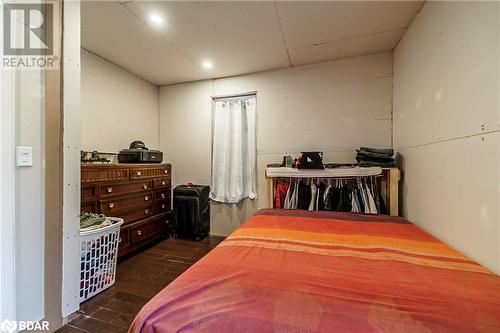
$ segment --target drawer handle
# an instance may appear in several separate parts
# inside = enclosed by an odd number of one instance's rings
[[[148,187],[148,185],[146,184],[145,185],[144,183],[143,188],[145,191]]]
[[[145,214],[149,214],[149,209],[146,209],[145,212]]]
[[[162,200],[163,199],[165,198],[165,194],[163,192],[161,195]]]
[[[165,169],[164,172],[166,174],[168,174],[168,169]]]
[[[169,225],[167,224],[169,224],[169,220],[165,220],[165,224]]]
[[[121,243],[122,243],[122,238],[120,237],[118,242]]]
[[[138,236],[141,236],[142,235],[142,231],[140,230],[138,230],[137,233]]]
[[[161,207],[163,209],[165,209],[165,204],[162,204]]]
[[[108,187],[107,190],[108,193],[110,193],[114,190],[113,189],[112,187]]]
[[[109,203],[108,207],[111,208],[115,207],[114,206],[114,203]]]
[[[141,176],[141,171],[138,171],[136,172],[137,176]]]
[[[149,199],[149,196],[145,196],[144,199],[146,201],[150,200]]]
[[[164,182],[163,180],[161,184],[163,185],[161,186],[163,186],[167,185],[166,184],[165,180]]]

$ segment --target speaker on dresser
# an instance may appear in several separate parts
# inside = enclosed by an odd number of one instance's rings
[[[192,238],[198,240],[205,238],[208,234],[210,229],[210,207],[209,196],[210,190],[209,186],[201,185],[179,185],[174,189],[173,194],[174,197],[173,202],[175,218],[174,226],[176,233],[179,237]]]

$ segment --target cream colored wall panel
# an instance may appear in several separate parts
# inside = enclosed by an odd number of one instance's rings
[[[494,271],[500,274],[500,172],[500,132],[490,134],[401,150],[404,174],[403,180],[404,214],[414,223],[422,227],[443,241]]]
[[[384,2],[356,1],[348,2],[334,1],[316,2],[312,5],[306,1],[276,2],[287,43],[290,48],[295,48],[347,38],[408,27],[421,5],[424,1],[388,1]]]
[[[166,157],[173,165],[173,183],[180,184],[188,182],[210,184],[211,132],[211,97],[252,92],[257,92],[257,182],[258,200],[248,200],[238,205],[212,204],[212,234],[228,235],[258,209],[266,207],[267,201],[265,170],[267,164],[281,162],[283,155],[291,153],[293,157],[303,150],[320,150],[325,152],[325,161],[355,162],[355,148],[364,145],[387,147],[391,145],[392,60],[390,53],[376,55],[254,74],[223,79],[160,87],[160,145]]]
[[[211,138],[211,110],[212,81],[202,81],[194,83],[190,83],[160,88],[160,133],[161,149],[164,153],[165,160],[171,162],[173,166],[173,184],[177,185],[192,182],[196,184],[210,184]]]
[[[499,79],[499,37],[500,31],[499,2],[428,2],[407,32],[394,52],[394,140],[396,147],[406,147],[496,130],[500,129],[498,105]]]
[[[213,235],[228,236],[242,224],[258,210],[257,205],[257,200],[246,199],[237,204],[226,204],[213,202],[211,206],[211,221],[210,234]]]
[[[41,320],[44,315],[44,238],[45,223],[50,223],[44,219],[44,190],[45,186],[44,173],[44,164],[45,152],[44,137],[45,133],[44,118],[45,110],[44,71],[37,69],[31,70],[15,70],[16,87],[15,92],[15,131],[16,139],[15,146],[25,146],[32,147],[33,163],[32,167],[16,167],[15,210],[15,297],[16,303],[15,320]],[[18,21],[16,30],[21,32],[24,27]]]
[[[216,80],[214,82],[214,95],[225,95],[253,91],[257,91],[258,135],[257,146],[260,153],[282,153],[315,149],[326,151],[354,149],[369,142],[373,146],[390,146],[392,86],[392,61],[390,53],[355,58],[256,74]]]
[[[143,140],[147,147],[153,149],[159,148],[158,105],[158,87],[111,63],[82,49],[81,93],[82,97],[81,106],[81,145],[83,150],[96,150],[104,152],[116,152],[129,146],[130,142],[137,140]]]
[[[373,53],[382,52],[393,49],[404,33],[406,29],[399,29],[379,33],[350,38],[298,48],[289,50],[290,58],[293,65],[298,65],[337,59],[353,57]]]
[[[394,52],[394,144],[403,163],[404,175],[402,199],[405,217],[428,230],[432,234],[498,273],[500,272],[500,200],[500,142],[499,138],[500,112],[499,98],[500,62],[500,25],[500,2],[427,2]]]

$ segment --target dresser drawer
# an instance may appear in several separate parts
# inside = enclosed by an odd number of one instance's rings
[[[128,167],[124,166],[103,165],[99,166],[95,165],[81,165],[81,180],[82,184],[86,183],[108,181],[118,181],[123,180],[125,181],[129,179],[129,171]]]
[[[96,201],[89,201],[85,202],[81,202],[80,212],[93,213],[97,213],[98,211],[98,202]]]
[[[151,190],[153,184],[152,180],[145,180],[140,182],[134,182],[114,184],[110,183],[111,184],[103,184],[99,185],[99,194],[101,198],[109,197],[119,195],[129,194],[141,192],[147,192]]]
[[[130,168],[130,178],[133,179],[151,178],[158,177],[166,176],[170,175],[170,166],[168,165],[161,165],[157,167]]]
[[[154,199],[155,201],[170,200],[171,194],[170,188],[169,188],[165,190],[155,191],[154,194]]]
[[[97,185],[85,185],[81,187],[81,201],[87,201],[92,200],[97,198]]]
[[[121,212],[128,211],[149,206],[153,200],[153,196],[151,191],[147,193],[138,195],[130,197],[122,198],[118,198],[100,201],[100,212],[108,216],[116,216],[115,213]]]
[[[124,224],[126,224],[142,219],[153,216],[154,213],[153,208],[153,202],[150,202],[147,206],[132,210],[115,214],[114,216],[117,217],[121,218],[124,220]]]
[[[163,217],[151,220],[140,224],[141,225],[131,227],[131,243],[134,244],[139,243],[147,239],[161,235],[167,231],[170,224],[170,219],[167,217]]]
[[[130,245],[130,228],[121,228],[119,238],[119,251],[121,251],[129,247]]]
[[[164,178],[155,178],[154,181],[154,188],[155,190],[159,189],[163,189],[171,186],[170,178],[166,177],[162,177]]]
[[[154,206],[154,214],[158,214],[168,212],[171,208],[171,201],[169,197],[168,200],[159,201],[155,201]]]

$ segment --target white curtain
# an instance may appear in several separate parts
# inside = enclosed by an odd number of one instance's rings
[[[246,198],[254,199],[257,195],[256,188],[256,96],[244,96],[225,99],[215,99],[215,111],[213,129],[212,166],[211,192],[210,197],[215,201],[227,203],[237,203]]]

